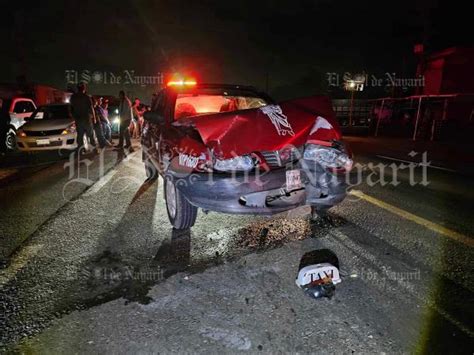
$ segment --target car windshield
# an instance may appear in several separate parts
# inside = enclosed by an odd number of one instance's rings
[[[200,115],[227,112],[257,108],[267,105],[269,102],[264,98],[259,96],[255,93],[249,91],[237,90],[222,90],[210,89],[208,90],[202,89],[197,92],[187,93],[178,93],[175,105],[174,115],[175,119]]]
[[[35,110],[29,119],[41,119],[45,120],[56,119],[62,119],[71,118],[70,105],[53,105],[49,106],[42,106]]]

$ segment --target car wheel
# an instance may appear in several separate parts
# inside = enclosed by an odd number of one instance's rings
[[[165,178],[164,189],[165,198],[168,216],[170,221],[174,228],[179,229],[186,229],[192,227],[195,223],[197,215],[197,207],[191,205],[180,191],[176,187],[171,178]]]
[[[5,137],[5,144],[6,150],[11,151],[15,150],[16,148],[16,133],[14,129],[13,128],[9,128]]]

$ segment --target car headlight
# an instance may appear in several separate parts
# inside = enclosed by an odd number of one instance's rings
[[[64,135],[66,135],[71,134],[76,132],[76,127],[74,123],[67,128],[63,130],[61,134]]]
[[[239,156],[233,158],[222,160],[216,159],[214,166],[214,170],[225,171],[248,171],[253,169],[255,165],[253,159],[249,156]]]
[[[308,144],[305,149],[303,156],[305,160],[310,160],[319,163],[322,167],[332,169],[340,169],[351,170],[353,162],[351,158],[344,152],[338,149],[330,147],[320,146],[321,145]]]
[[[121,118],[117,117],[113,119],[113,123],[116,124],[120,124],[120,119]]]

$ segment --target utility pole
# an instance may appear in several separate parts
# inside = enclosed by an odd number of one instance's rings
[[[354,94],[355,90],[351,90],[351,98],[350,103],[349,120],[349,126],[352,126],[353,107],[354,99]]]

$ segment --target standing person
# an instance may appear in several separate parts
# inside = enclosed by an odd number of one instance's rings
[[[131,144],[129,128],[132,118],[132,106],[130,101],[128,97],[126,96],[123,90],[119,92],[120,105],[119,103],[120,128],[119,133],[119,142],[116,148],[118,149],[122,149],[124,148],[123,144],[125,139],[125,148],[128,148],[130,152],[134,152]]]
[[[140,100],[136,97],[132,106],[133,118],[133,134],[132,138],[138,139],[141,135],[141,128],[140,130],[142,112],[140,109]]]
[[[141,103],[141,107],[139,121],[139,130],[140,136],[141,138],[142,130],[143,130],[144,118],[143,116],[147,109],[146,105],[142,104]]]
[[[102,126],[102,122],[105,120],[102,114],[98,99],[93,98],[95,119],[93,125],[96,136],[100,147],[103,148],[106,146],[111,146],[112,144],[106,140],[106,139],[103,133]]]
[[[108,142],[112,142],[112,134],[111,125],[110,121],[108,117],[108,101],[106,98],[105,100],[101,97],[99,100],[99,108],[101,109],[102,117],[105,119],[102,121],[102,125],[103,133],[105,138]]]
[[[76,124],[77,134],[77,149],[80,153],[84,145],[84,136],[86,136],[90,143],[95,149],[98,152],[94,138],[92,124],[95,120],[95,115],[91,99],[86,93],[87,88],[85,83],[81,82],[77,86],[78,91],[71,96],[71,104],[72,114]]]

